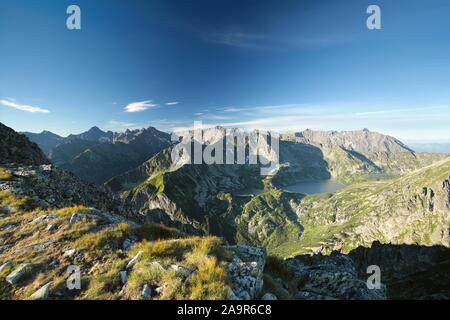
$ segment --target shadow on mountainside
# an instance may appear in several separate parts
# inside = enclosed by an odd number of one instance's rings
[[[404,299],[450,299],[450,277],[448,273],[450,269],[450,249],[442,246],[393,245],[374,242],[371,248],[360,247],[352,251],[348,255],[338,252],[334,252],[328,256],[319,255],[309,256],[299,256],[285,261],[293,272],[296,282],[295,299],[391,299],[395,300]],[[372,275],[373,271],[368,273],[368,267],[374,265],[379,266],[381,274],[381,289],[367,289],[366,280]]]

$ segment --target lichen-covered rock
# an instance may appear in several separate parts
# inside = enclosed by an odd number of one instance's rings
[[[270,293],[267,293],[263,295],[261,299],[262,300],[278,300],[276,296],[274,294]]]
[[[298,283],[297,288],[298,292],[294,298],[305,300],[328,300],[332,299],[353,300],[382,300],[386,299],[386,287],[382,283],[380,289],[369,289],[365,280],[359,278],[358,272],[352,259],[346,255],[335,252],[329,256],[323,256],[319,255],[313,256],[301,256],[287,260],[286,265],[292,270],[294,277]]]
[[[47,164],[50,162],[45,155],[36,144],[29,141],[27,137],[14,131],[14,130],[0,123],[0,163],[4,164],[7,163],[13,163],[29,165],[36,165]]]
[[[49,289],[51,285],[51,281],[43,286],[31,295],[30,298],[32,300],[46,300],[48,297],[49,293]]]
[[[266,260],[266,254],[264,249],[242,245],[228,247],[234,254],[232,260],[227,267],[227,271],[231,286],[231,292],[229,296],[230,299],[236,299],[245,300],[256,299],[262,289],[263,283],[263,273]]]
[[[7,276],[6,281],[12,285],[14,285],[18,283],[22,278],[25,274],[26,274],[32,269],[32,265],[29,263],[24,263],[18,266],[14,271]]]

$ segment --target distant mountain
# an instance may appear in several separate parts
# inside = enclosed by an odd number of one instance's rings
[[[105,132],[98,128],[98,127],[95,126],[93,127],[87,131],[80,134],[71,134],[65,139],[70,141],[77,140],[97,141],[104,142],[111,142],[114,134],[112,131],[109,131]]]
[[[43,131],[40,133],[23,132],[24,135],[27,136],[29,140],[37,144],[43,152],[48,156],[51,150],[51,149],[60,144],[65,143],[66,139],[66,138],[60,136],[49,131]]]
[[[109,131],[105,132],[97,127],[93,127],[85,132],[78,134],[71,134],[66,137],[62,137],[49,131],[44,130],[40,133],[23,132],[30,140],[38,145],[46,155],[50,156],[52,149],[60,145],[74,141],[81,140],[85,141],[104,142],[112,142],[113,132]]]
[[[297,219],[298,205],[302,202],[303,195],[283,191],[283,186],[304,181],[319,180],[334,178],[346,183],[371,180],[385,180],[417,169],[441,159],[441,155],[419,155],[394,138],[364,130],[351,132],[341,133],[307,131],[301,134],[282,136],[280,143],[280,168],[274,176],[266,177],[260,175],[260,165],[211,165],[201,164],[195,165],[182,162],[172,163],[170,148],[163,150],[140,166],[110,180],[107,184],[112,190],[120,192],[130,206],[147,217],[148,221],[162,221],[188,232],[211,233],[225,237],[228,241],[250,243],[271,247],[286,242],[298,241],[304,229]],[[210,143],[217,141],[212,132],[215,128],[206,130],[205,135]]]
[[[29,141],[27,137],[14,131],[14,130],[0,123],[0,163],[11,163],[31,165],[40,165],[50,163],[46,157],[36,144]]]
[[[106,137],[95,134],[88,136],[98,138],[103,142],[97,142],[75,139],[66,144],[55,147],[51,153],[51,160],[60,167],[72,172],[84,180],[100,184],[139,165],[161,150],[168,147],[171,143],[170,135],[150,127],[151,128],[136,130],[128,130],[123,133],[114,133],[111,137],[111,142],[105,142],[102,139]]]
[[[72,134],[66,137],[61,137],[48,131],[44,131],[38,134],[26,132],[24,134],[41,147],[45,151],[49,158],[55,165],[68,170],[76,174],[83,179],[90,182],[102,183],[115,176],[131,169],[139,165],[161,150],[169,146],[171,143],[170,135],[160,131],[152,127],[146,129],[134,130],[126,130],[125,132],[117,133],[110,131],[105,132],[97,127],[93,127],[87,131],[80,134]]]

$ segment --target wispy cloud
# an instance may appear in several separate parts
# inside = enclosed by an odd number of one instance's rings
[[[309,35],[301,34],[291,35],[283,31],[267,32],[250,31],[237,27],[232,28],[197,32],[204,41],[211,43],[240,48],[262,50],[283,50],[291,48],[306,49],[319,49],[350,42],[354,40],[352,36],[347,35],[334,32],[324,34],[324,33]]]
[[[50,111],[46,109],[35,106],[26,105],[24,104],[20,104],[16,102],[4,99],[0,99],[0,105],[1,105],[12,108],[22,111],[32,113],[50,113]]]
[[[140,128],[140,125],[134,123],[128,122],[119,121],[113,120],[109,120],[104,127],[108,129],[113,129],[118,130],[129,129]]]
[[[222,30],[220,31],[214,31],[207,33],[203,34],[203,39],[209,42],[219,44],[230,46],[246,48],[265,48],[264,40],[268,40],[266,35],[262,34],[249,33],[247,32],[236,30]]]
[[[178,101],[175,101],[171,102],[167,102],[166,105],[168,106],[172,106],[177,105],[180,103]]]
[[[135,102],[130,103],[124,108],[125,112],[132,113],[137,112],[141,112],[151,108],[158,106],[151,101],[153,100],[145,100],[147,101]]]

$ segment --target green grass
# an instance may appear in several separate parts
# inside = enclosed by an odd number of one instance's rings
[[[10,181],[12,179],[12,175],[5,169],[0,167],[0,181]]]

